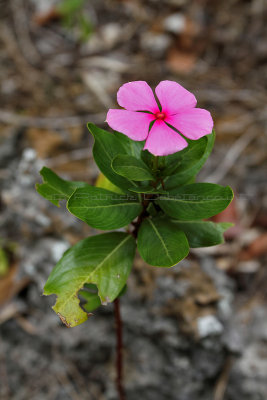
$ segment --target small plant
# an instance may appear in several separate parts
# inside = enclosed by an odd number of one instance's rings
[[[209,183],[195,183],[195,178],[210,154],[214,143],[215,135],[212,118],[208,111],[197,108],[195,96],[177,83],[170,81],[163,81],[155,89],[157,99],[145,81],[128,82],[120,88],[118,94],[118,103],[125,109],[109,110],[106,122],[115,130],[111,133],[89,123],[88,128],[94,138],[93,156],[102,174],[95,187],[86,183],[63,180],[52,171],[45,167],[40,171],[44,182],[37,185],[37,192],[59,207],[59,200],[66,199],[69,212],[95,229],[113,231],[85,238],[69,249],[57,264],[50,275],[44,289],[44,295],[57,294],[57,299],[54,310],[68,327],[73,327],[86,321],[91,312],[102,304],[114,302],[118,326],[118,387],[120,399],[124,398],[121,382],[121,324],[119,312],[119,298],[125,291],[127,279],[131,271],[136,249],[145,262],[156,267],[173,267],[187,256],[190,248],[216,245],[223,242],[223,232],[232,225],[228,223],[215,223],[205,220],[224,210],[232,200],[233,194],[231,188]],[[82,307],[78,295],[83,301]]]
[[[6,253],[2,247],[0,247],[0,280],[1,278],[1,277],[6,275],[8,271],[9,265],[8,261],[8,257],[7,257]]]
[[[86,1],[84,0],[62,0],[58,6],[57,9],[60,14],[62,18],[62,25],[68,29],[77,31],[78,39],[82,41],[86,41],[92,33],[93,29],[92,23],[90,17],[86,13],[84,9]]]
[[[6,277],[10,271],[11,265],[16,253],[16,243],[5,240],[2,238],[0,238],[0,279]]]

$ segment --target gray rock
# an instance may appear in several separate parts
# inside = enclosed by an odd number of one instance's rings
[[[180,13],[174,13],[167,17],[164,21],[164,27],[166,31],[176,34],[178,34],[184,31],[186,23],[186,19],[184,15]]]
[[[166,34],[157,34],[153,32],[145,32],[143,36],[142,35],[141,45],[143,49],[144,50],[149,53],[154,55],[155,56],[159,57],[164,55],[166,51],[169,47],[171,43],[171,38]]]
[[[223,331],[223,326],[220,322],[215,316],[211,315],[208,315],[197,319],[197,321],[199,337],[202,338],[213,335],[218,335],[222,333]]]

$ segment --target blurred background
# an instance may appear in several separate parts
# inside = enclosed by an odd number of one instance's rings
[[[265,0],[120,0],[0,0],[0,312],[0,400],[117,400],[114,384],[115,337],[112,305],[100,308],[89,321],[73,329],[65,328],[50,307],[54,302],[53,296],[41,297],[43,286],[52,268],[67,248],[94,231],[67,213],[63,207],[57,208],[40,197],[33,186],[40,180],[38,172],[44,164],[67,179],[94,182],[99,173],[92,159],[92,140],[86,128],[86,122],[90,121],[106,128],[105,118],[108,108],[116,106],[116,92],[122,83],[134,80],[145,80],[154,87],[161,80],[168,79],[177,81],[195,94],[198,100],[198,106],[210,110],[214,118],[217,135],[214,151],[199,176],[199,180],[231,185],[236,193],[235,201],[215,221],[231,221],[236,224],[227,234],[226,243],[212,248],[194,249],[188,258],[172,269],[160,269],[147,266],[137,256],[126,295],[122,298],[122,316],[124,321],[125,363],[125,382],[128,400],[267,400],[267,316],[266,303],[267,217],[266,158],[267,108],[267,4]]]

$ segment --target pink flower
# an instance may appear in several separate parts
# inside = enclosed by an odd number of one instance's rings
[[[162,156],[171,154],[181,150],[188,145],[185,139],[173,129],[168,126],[169,124],[176,129],[183,135],[189,139],[196,140],[212,132],[213,122],[211,115],[206,109],[195,108],[197,102],[195,96],[176,82],[166,80],[159,83],[155,90],[159,102],[161,106],[160,108],[149,85],[144,81],[139,81],[129,82],[121,86],[117,94],[118,104],[125,109],[109,109],[106,121],[112,129],[119,131],[126,135],[133,140],[138,141],[146,140],[144,149],[157,156]],[[152,128],[149,131],[150,123],[154,121]]]

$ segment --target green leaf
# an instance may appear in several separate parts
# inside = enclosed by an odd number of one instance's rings
[[[5,251],[0,246],[0,278],[5,275],[8,271],[9,267],[8,258]]]
[[[175,265],[189,254],[189,246],[185,234],[174,224],[170,221],[164,218],[147,218],[142,223],[138,232],[138,240],[137,244],[139,252],[144,261],[151,265],[161,267],[170,267]]]
[[[137,187],[129,188],[129,191],[136,193],[153,194],[164,194],[168,193],[168,192],[162,189],[158,189],[153,187],[149,185],[147,186],[141,186]]]
[[[82,13],[81,13],[78,18],[78,23],[81,33],[80,32],[80,37],[81,41],[86,41],[90,36],[93,32],[93,26],[91,21],[90,18]]]
[[[85,302],[82,306],[84,310],[90,313],[91,312],[101,306],[101,301],[98,295],[98,293],[97,286],[93,284],[85,284],[85,288],[79,291],[79,295]]]
[[[152,217],[159,216],[157,209],[156,210],[154,202],[150,202],[147,208],[147,211]]]
[[[59,315],[61,319],[69,328],[78,325],[87,319],[87,313],[83,311],[79,304],[78,293],[86,284],[92,283],[98,286],[98,294],[103,305],[112,302],[121,292],[126,282],[132,266],[135,250],[135,240],[131,235],[120,232],[113,232],[87,238],[79,242],[67,251],[56,265],[49,277],[44,289],[44,295],[49,295],[53,294],[57,295],[57,300],[53,309]]]
[[[65,0],[61,1],[57,8],[63,15],[72,15],[72,14],[77,12],[78,11],[83,7],[85,0]]]
[[[98,187],[109,190],[116,193],[123,194],[124,194],[123,190],[116,186],[106,178],[104,174],[100,173],[96,181],[95,186]]]
[[[59,207],[59,200],[67,200],[72,194],[76,188],[83,187],[87,186],[87,184],[83,182],[75,181],[67,181],[61,178],[55,173],[50,169],[46,167],[43,167],[40,172],[40,173],[43,178],[44,183],[40,184],[36,184],[36,189],[39,194],[49,201],[55,205]]]
[[[153,161],[155,157],[154,155],[147,150],[143,150],[141,153],[141,158],[146,164],[149,168],[150,169],[154,168],[153,167]]]
[[[210,221],[186,221],[182,222],[175,220],[171,221],[180,229],[184,232],[189,242],[189,246],[193,248],[202,247],[214,246],[219,244],[224,243],[224,238],[223,233],[234,224],[230,223],[214,223]]]
[[[113,159],[112,163],[112,167],[114,171],[118,174],[122,176],[127,177],[132,180],[137,181],[154,180],[154,178],[150,171],[144,162],[132,156],[119,154]]]
[[[177,175],[185,172],[190,173],[190,171],[194,170],[203,156],[205,152],[207,145],[208,140],[207,137],[203,137],[200,139],[195,141],[191,140],[187,140],[189,145],[181,151],[165,157],[165,167],[162,171],[162,176],[168,176],[176,174]]]
[[[68,201],[67,206],[68,210],[74,215],[96,229],[107,230],[115,229],[123,227],[129,224],[142,211],[142,207],[134,195],[123,194],[123,195],[104,189],[88,185],[87,187],[78,189],[75,191]]]
[[[176,152],[176,153],[165,156],[165,168],[162,170],[164,171],[169,168],[173,166],[179,164],[180,166],[182,162],[187,164],[188,165],[189,165],[198,161],[203,155],[206,149],[207,141],[208,140],[207,136],[206,136],[196,140],[191,140],[187,139],[188,145],[188,146],[181,151]],[[184,167],[185,170],[188,167]]]
[[[83,301],[82,308],[89,313],[100,307],[102,303],[98,295],[98,290],[96,285],[92,284],[85,284],[83,289],[79,291],[79,296]],[[127,284],[125,284],[121,291],[118,295],[117,297],[121,297],[126,293],[127,289]]]
[[[161,171],[160,172],[160,176],[163,177],[167,177],[173,175],[174,175],[178,172],[176,171],[180,172],[182,162],[177,160],[177,161],[167,166]]]
[[[165,173],[163,169],[163,175],[172,174],[164,179],[165,187],[166,190],[171,190],[185,184],[197,174],[200,170],[206,161],[212,150],[214,144],[215,138],[215,131],[213,130],[212,134],[205,136],[200,139],[196,141],[188,140],[188,146],[182,151],[169,156],[165,157],[166,166]],[[176,162],[177,164],[177,169],[174,168]]]
[[[115,132],[113,133],[123,146],[125,150],[124,154],[125,152],[129,155],[133,156],[138,159],[141,159],[141,156],[143,152],[143,148],[145,144],[145,141],[135,141],[130,139],[129,137],[122,133],[117,131],[113,131]]]
[[[138,186],[136,183],[127,178],[121,176],[115,173],[111,166],[113,159],[119,154],[125,154],[125,147],[115,135],[116,134],[111,133],[99,128],[92,123],[88,123],[88,128],[94,137],[93,155],[96,163],[101,171],[114,185],[123,189],[127,191],[128,188],[134,186]]]
[[[233,198],[233,194],[232,190],[229,186],[225,187],[210,183],[195,183],[193,184],[184,186],[176,190],[169,196],[162,195],[156,201],[156,202],[166,214],[176,219],[188,221],[199,219],[208,218],[217,214],[224,210],[229,205]]]

